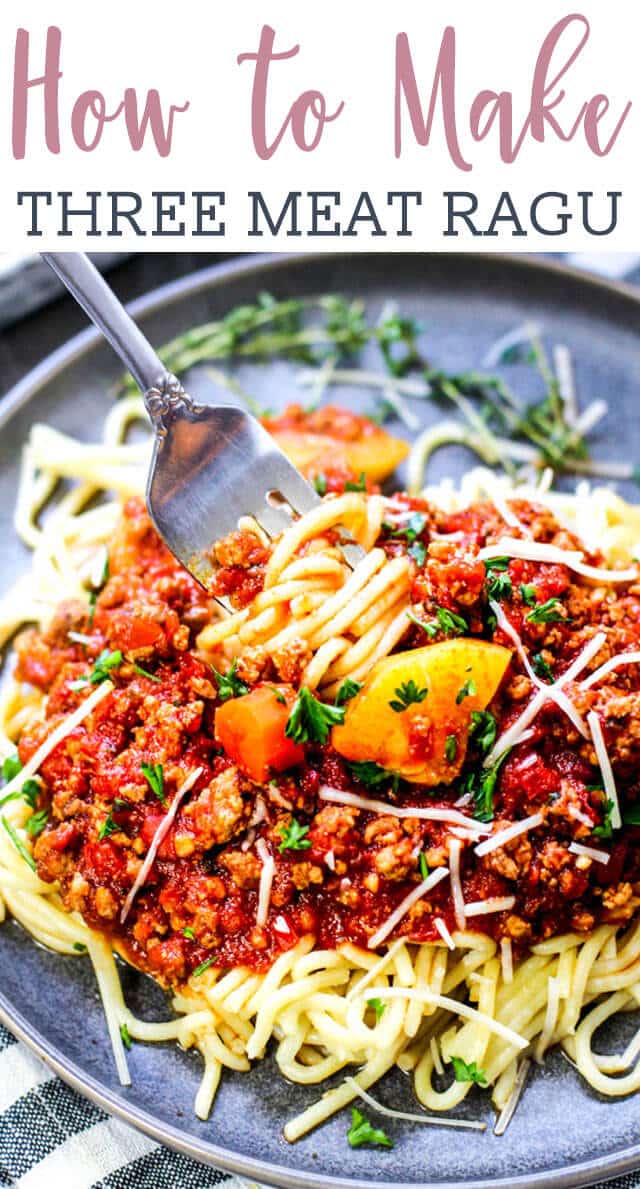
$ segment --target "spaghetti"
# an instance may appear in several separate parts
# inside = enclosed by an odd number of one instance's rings
[[[639,1036],[619,1055],[596,1052],[593,1035],[610,1016],[634,1010],[640,1001],[640,873],[621,851],[627,829],[616,815],[633,801],[633,740],[612,735],[612,719],[635,713],[639,655],[632,625],[640,515],[606,490],[581,488],[576,496],[512,490],[484,471],[466,476],[460,492],[442,488],[420,500],[349,491],[329,497],[272,543],[252,520],[217,551],[223,583],[239,604],[223,618],[154,541],[139,502],[149,447],[123,443],[143,407],[133,398],[121,401],[107,419],[104,443],[88,447],[44,426],[34,426],[23,460],[15,529],[33,552],[32,569],[0,603],[0,643],[29,621],[38,629],[17,641],[18,667],[1,695],[0,745],[9,780],[0,793],[0,905],[43,944],[67,956],[87,951],[94,966],[120,1078],[129,1081],[123,1037],[199,1048],[205,1064],[195,1112],[208,1116],[223,1069],[246,1070],[272,1046],[282,1076],[309,1086],[345,1070],[345,1079],[284,1127],[287,1140],[295,1140],[358,1098],[390,1115],[368,1092],[394,1064],[412,1073],[423,1120],[454,1127],[483,1125],[449,1116],[479,1079],[450,1072],[480,1070],[505,1129],[530,1065],[559,1043],[591,1087],[611,1097],[640,1089]],[[486,636],[489,631],[508,646],[511,667],[489,709],[479,704],[474,671],[448,709],[446,782],[400,782],[391,767],[331,750],[328,732],[345,727],[381,663],[449,646],[451,635]],[[114,950],[170,986],[175,1017],[162,1024],[139,1021],[123,1002]],[[389,719],[407,726],[413,760],[431,727],[425,712],[440,696],[428,666],[425,679],[399,682]],[[251,759],[228,726],[258,690],[263,722],[288,724],[269,753],[268,778],[255,776],[259,741],[250,737]],[[364,557],[351,570],[339,546],[346,531],[364,547]],[[566,745],[554,767],[545,748],[555,733]],[[517,884],[530,887],[528,915]],[[73,485],[55,502],[60,478]],[[493,604],[494,626],[480,619]]]

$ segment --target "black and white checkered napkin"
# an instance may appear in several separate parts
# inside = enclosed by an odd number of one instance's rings
[[[65,1085],[46,1065],[0,1026],[0,1189],[149,1189],[210,1189],[225,1182],[225,1189],[241,1189],[245,1182],[171,1151],[112,1117]],[[630,279],[640,285],[640,255],[599,253],[593,256],[580,255],[568,258],[570,263],[611,277]],[[640,1189],[640,1172],[607,1182],[606,1189]]]

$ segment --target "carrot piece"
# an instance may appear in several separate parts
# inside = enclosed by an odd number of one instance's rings
[[[285,729],[296,694],[290,686],[261,684],[243,696],[226,701],[217,708],[215,716],[215,737],[226,753],[251,780],[261,784],[267,782],[271,771],[280,772],[301,763],[305,756],[304,748],[286,737]]]

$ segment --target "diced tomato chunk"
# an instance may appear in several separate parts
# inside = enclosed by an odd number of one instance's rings
[[[227,701],[217,709],[215,717],[215,737],[225,752],[250,779],[258,783],[266,783],[271,771],[281,772],[304,761],[304,749],[286,736],[285,731],[296,693],[290,686],[261,684],[244,696]]]

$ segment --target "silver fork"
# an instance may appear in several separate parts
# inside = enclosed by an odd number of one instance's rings
[[[139,386],[156,436],[146,490],[147,504],[153,523],[173,554],[205,588],[210,588],[215,573],[211,555],[212,544],[236,528],[241,517],[251,515],[271,538],[290,525],[292,514],[306,513],[318,505],[320,497],[278,447],[273,437],[246,411],[233,405],[197,404],[190,399],[179,380],[162,366],[161,360],[88,257],[81,253],[45,253],[41,254],[110,343]],[[353,563],[363,552],[355,545],[346,547],[347,560]],[[211,393],[220,397],[213,383]]]

